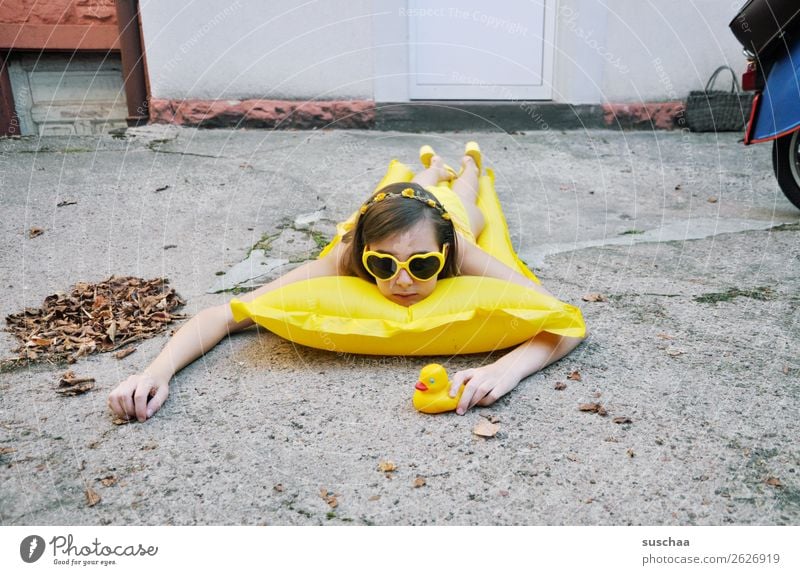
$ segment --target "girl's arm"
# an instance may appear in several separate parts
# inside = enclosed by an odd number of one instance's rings
[[[473,243],[459,236],[460,241],[458,245],[459,257],[459,268],[462,275],[491,277],[508,281],[533,289],[548,296],[553,295],[543,287],[484,251]]]
[[[226,303],[204,309],[194,316],[175,333],[157,357],[142,373],[133,375],[118,385],[108,396],[108,406],[119,417],[126,419],[135,416],[141,423],[155,414],[167,398],[169,381],[175,373],[209,351],[225,336],[251,327],[254,323],[252,319],[247,318],[238,323],[234,321],[230,305]],[[239,298],[242,302],[249,302],[263,294],[288,284],[316,277],[337,275],[339,261],[342,251],[340,244],[322,259],[309,261],[258,289]]]
[[[455,397],[462,384],[467,384],[457,406],[457,414],[462,415],[470,408],[476,405],[487,406],[492,404],[498,399],[516,387],[522,379],[540,370],[570,353],[584,338],[560,336],[549,332],[541,332],[534,337],[491,364],[458,372],[453,376],[450,396]]]
[[[462,384],[467,383],[456,410],[459,415],[475,405],[485,406],[490,405],[517,386],[521,380],[562,358],[573,350],[584,338],[560,336],[549,332],[540,333],[491,364],[458,372],[453,376],[450,396],[455,397]],[[488,254],[469,241],[463,240],[459,245],[461,274],[493,277],[526,286],[546,295],[553,296],[548,290]]]

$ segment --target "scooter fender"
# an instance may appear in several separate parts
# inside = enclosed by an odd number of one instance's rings
[[[800,129],[800,39],[779,55],[769,71],[764,89],[754,100],[745,137],[745,144],[765,142],[784,136]]]

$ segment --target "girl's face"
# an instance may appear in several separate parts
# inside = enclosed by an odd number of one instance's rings
[[[438,245],[433,223],[424,218],[413,227],[373,243],[367,244],[367,250],[390,254],[402,262],[405,261],[413,255],[441,251],[442,246]],[[400,305],[408,307],[423,300],[434,291],[437,283],[436,276],[426,281],[419,281],[412,277],[404,268],[394,278],[387,280],[375,280],[379,291],[388,299]]]

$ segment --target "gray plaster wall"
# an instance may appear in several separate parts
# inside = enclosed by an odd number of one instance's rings
[[[140,2],[144,43],[146,49],[151,91],[154,98],[241,99],[248,98],[281,99],[315,98],[320,99],[372,98],[371,28],[371,2],[367,0],[343,2],[299,2],[295,0],[271,0],[267,3],[249,0],[159,2],[152,0]]]
[[[156,98],[240,99],[249,98],[280,99],[373,99],[378,102],[409,102],[408,0],[364,0],[328,2],[229,0],[222,2],[207,0],[164,2],[145,0],[140,5],[152,96]],[[575,104],[683,99],[691,89],[700,89],[717,66],[727,63],[739,72],[745,63],[739,46],[727,27],[742,2],[735,0],[702,0],[694,2],[667,0],[549,0],[556,15],[553,86],[553,101]],[[485,8],[502,16],[503,4]]]

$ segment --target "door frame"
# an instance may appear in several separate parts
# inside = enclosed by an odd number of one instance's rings
[[[541,85],[521,87],[502,86],[499,91],[500,95],[496,98],[487,98],[480,86],[471,87],[462,85],[420,86],[414,83],[417,48],[416,30],[412,23],[412,16],[420,7],[417,0],[406,0],[406,6],[408,37],[408,100],[494,100],[507,101],[524,100],[552,100],[555,48],[557,0],[540,0],[544,7],[543,25],[541,34],[542,48],[542,81]]]

